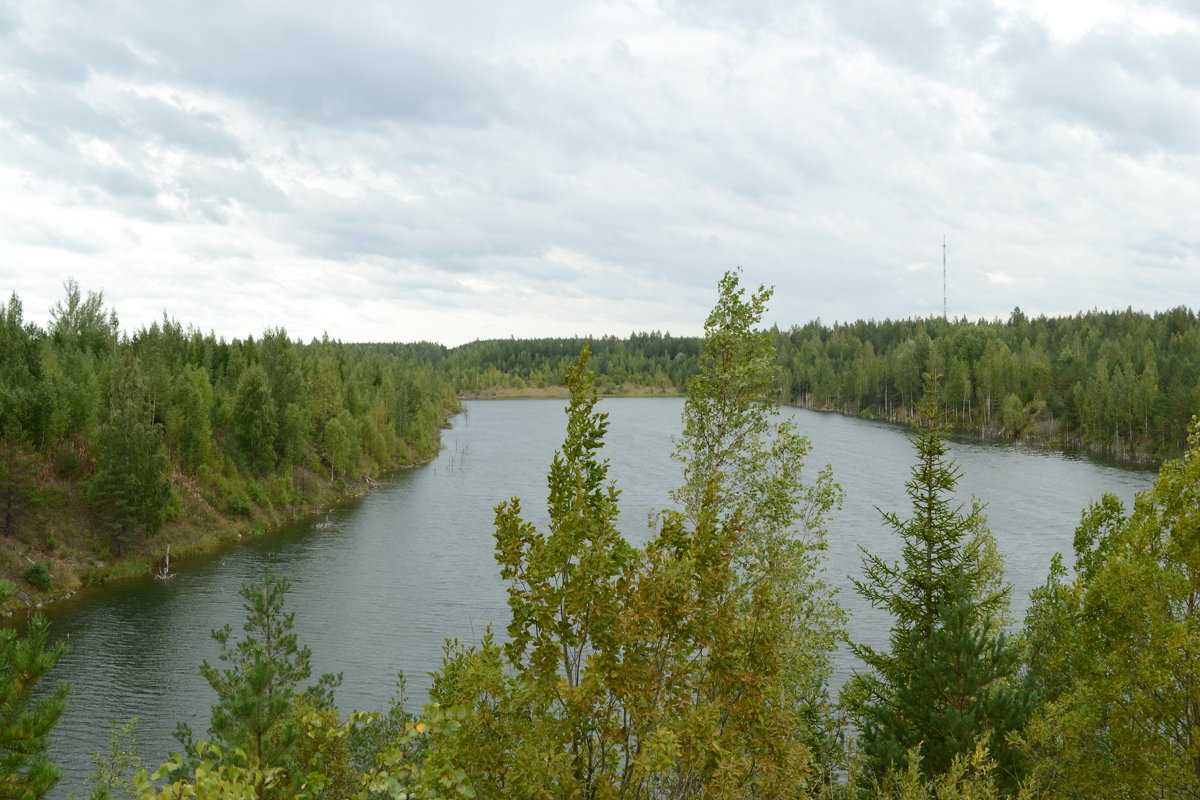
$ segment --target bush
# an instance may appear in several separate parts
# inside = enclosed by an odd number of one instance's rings
[[[248,480],[245,485],[245,491],[251,503],[261,509],[272,511],[272,506],[271,501],[261,484],[257,481],[253,480]]]
[[[34,587],[43,591],[47,591],[51,589],[53,580],[48,568],[44,562],[36,562],[28,568],[24,574],[25,580]]]
[[[165,522],[172,522],[180,519],[183,515],[183,507],[182,500],[176,491],[172,490],[165,512],[164,519]]]
[[[267,485],[269,492],[269,501],[272,506],[277,507],[288,508],[295,505],[302,499],[298,492],[290,474],[279,475]]]
[[[83,464],[77,452],[69,447],[62,447],[55,451],[53,458],[53,466],[54,472],[59,479],[69,480],[76,479],[82,474]]]
[[[227,514],[241,515],[248,518],[253,515],[253,505],[243,486],[236,482],[218,479],[219,508]]]

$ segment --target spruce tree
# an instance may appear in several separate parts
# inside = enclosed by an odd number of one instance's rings
[[[930,377],[921,411],[927,422],[912,437],[918,460],[906,485],[913,512],[906,520],[894,512],[882,512],[884,521],[903,541],[900,561],[894,562],[863,550],[863,578],[854,580],[858,593],[894,618],[888,651],[853,642],[851,648],[870,670],[853,676],[842,695],[871,772],[880,778],[890,770],[907,768],[912,748],[920,747],[921,769],[928,777],[947,771],[956,756],[970,753],[980,739],[985,741],[1009,776],[1016,770],[1015,754],[1005,743],[1005,734],[1022,726],[1031,708],[1031,696],[1017,679],[1018,656],[1002,629],[1008,605],[1009,587],[1003,583],[1002,566],[979,504],[973,501],[969,509],[951,499],[960,473],[948,455],[933,381]]]

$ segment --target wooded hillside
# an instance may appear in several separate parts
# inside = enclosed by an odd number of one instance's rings
[[[115,312],[104,307],[102,293],[84,293],[71,281],[46,330],[25,320],[22,304],[14,294],[0,312],[0,574],[12,578],[34,569],[36,589],[61,591],[103,577],[113,556],[156,557],[171,540],[186,550],[221,532],[266,529],[353,491],[381,471],[430,459],[438,448],[438,429],[457,404],[450,384],[434,366],[420,360],[323,339],[306,344],[291,340],[283,329],[269,330],[260,338],[226,341],[168,319],[130,334],[121,332]],[[146,570],[145,560],[130,567]]]

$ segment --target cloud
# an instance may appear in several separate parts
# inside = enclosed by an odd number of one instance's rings
[[[1193,208],[1199,207],[1200,21],[1188,3],[1092,4],[1074,18],[1052,1],[782,2],[473,3],[224,4],[77,4],[29,1],[6,5],[0,24],[0,264],[23,264],[0,279],[34,297],[56,299],[65,276],[105,289],[128,324],[157,319],[163,310],[206,329],[244,336],[270,323],[302,337],[465,339],[486,336],[626,332],[637,328],[699,331],[720,272],[742,264],[748,282],[777,284],[773,323],[941,314],[942,282],[935,265],[947,236],[950,312],[1002,317],[1016,304],[1032,314],[1138,302],[1161,308],[1200,290]]]
[[[1049,47],[1028,60],[1016,73],[1013,98],[1045,120],[1073,122],[1093,129],[1118,149],[1133,152],[1154,149],[1194,153],[1200,148],[1200,88],[1192,73],[1196,68],[1186,53],[1200,52],[1200,34],[1172,34],[1164,44],[1160,38],[1129,29],[1106,28],[1090,33],[1071,45]]]

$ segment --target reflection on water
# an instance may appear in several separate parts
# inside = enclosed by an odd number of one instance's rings
[[[526,516],[543,524],[547,467],[564,431],[563,400],[474,401],[444,434],[442,456],[425,467],[401,472],[361,502],[318,520],[249,542],[215,556],[178,565],[178,575],[171,581],[138,580],[107,586],[52,610],[54,634],[68,639],[72,649],[53,676],[73,684],[68,711],[56,732],[53,756],[67,774],[55,796],[82,791],[90,754],[104,748],[110,723],[138,715],[141,750],[147,765],[157,765],[176,747],[170,735],[179,720],[201,733],[206,729],[213,694],[197,670],[203,660],[216,661],[218,649],[208,632],[227,623],[239,630],[243,617],[238,588],[268,566],[293,580],[289,602],[301,640],[312,648],[314,673],[343,672],[344,682],[336,698],[341,709],[383,709],[393,691],[397,672],[406,673],[413,708],[421,705],[447,636],[474,643],[493,622],[501,632],[507,620],[504,589],[492,557],[493,507],[505,498],[521,496]],[[1007,556],[1016,612],[1023,612],[1029,590],[1043,581],[1051,554],[1068,550],[1083,506],[1109,491],[1128,499],[1151,483],[1154,473],[1120,468],[1043,451],[958,440],[950,448],[963,471],[959,489],[986,502],[989,522]],[[859,545],[885,555],[899,551],[880,521],[878,508],[904,512],[912,449],[902,428],[830,415],[789,409],[812,441],[811,471],[830,462],[847,500],[831,527],[827,568],[830,581],[844,587],[859,568]],[[646,541],[650,513],[669,504],[668,493],[680,480],[670,441],[680,430],[681,399],[625,399],[602,401],[599,408],[612,416],[606,453],[621,495],[621,525],[632,542]],[[852,636],[877,645],[887,642],[887,622],[845,588],[839,598],[853,612]],[[835,681],[839,686],[854,665],[842,653]]]

